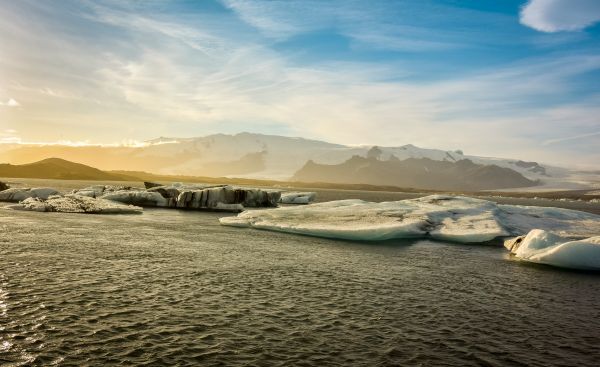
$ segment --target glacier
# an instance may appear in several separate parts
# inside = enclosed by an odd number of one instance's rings
[[[501,237],[522,235],[535,228],[550,230],[564,236],[589,237],[600,231],[600,216],[588,213],[565,209],[507,205],[500,205],[490,201],[460,196],[433,195],[420,198],[390,202],[375,203],[359,200],[344,200],[313,204],[300,207],[286,207],[268,210],[249,210],[232,217],[226,217],[219,219],[222,225],[252,228],[339,239],[374,241],[405,238],[428,238],[465,243],[478,243],[485,242]]]
[[[600,270],[600,236],[593,237],[577,240],[568,239],[547,231],[536,229],[529,232],[527,235],[521,236],[505,241],[504,246],[517,258],[524,261],[555,266],[565,268],[585,270]]]

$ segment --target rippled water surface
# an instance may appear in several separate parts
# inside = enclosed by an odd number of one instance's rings
[[[18,212],[0,209],[0,365],[247,365],[366,366],[389,365],[532,365],[597,366],[600,357],[600,275],[566,271],[514,262],[500,246],[463,245],[428,241],[393,241],[382,243],[347,242],[220,226],[217,219],[224,214],[156,209],[140,215],[102,216],[74,214]]]

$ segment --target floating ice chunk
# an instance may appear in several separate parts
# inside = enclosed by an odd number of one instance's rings
[[[28,198],[39,198],[44,200],[53,195],[59,195],[60,193],[56,190],[52,188],[9,188],[0,192],[0,201],[15,202],[19,202]]]
[[[498,208],[494,202],[465,197],[457,197],[434,195],[411,200],[404,200],[416,207],[415,211],[427,216],[431,225],[428,235],[435,239],[467,243],[490,241],[497,237],[510,235],[497,219]]]
[[[198,190],[182,191],[177,198],[176,203],[177,208],[199,209],[226,210],[240,211],[247,207],[276,207],[280,197],[280,192],[278,191],[247,188],[239,188],[228,186],[218,186]]]
[[[102,185],[94,185],[85,188],[73,190],[71,193],[74,194],[96,198],[100,197],[107,194],[112,193],[119,191],[131,190],[135,190],[139,191],[139,189],[133,188],[129,186],[124,186]]]
[[[256,210],[244,212],[235,217],[220,218],[221,224],[242,227],[247,227],[324,237],[357,240],[383,240],[397,238],[429,237],[437,239],[468,243],[489,241],[497,237],[523,234],[537,226],[546,229],[560,228],[566,231],[583,234],[600,228],[600,216],[569,210],[551,208],[521,207],[503,205],[499,206],[492,202],[473,198],[434,195],[421,198],[391,202],[375,203],[358,200],[345,200],[314,204],[301,207],[287,207],[270,210]],[[551,218],[548,222],[544,223],[543,212]]]
[[[244,210],[244,208],[242,204],[230,204],[218,202],[214,207],[213,209],[219,211],[240,212]]]
[[[16,204],[9,205],[5,207],[6,209],[21,210],[32,211],[43,212],[50,211],[49,208],[45,205],[45,201],[37,198],[30,197]]]
[[[316,192],[285,192],[281,194],[280,203],[287,204],[308,204],[312,202],[316,197]]]
[[[106,190],[106,186],[104,185],[95,185],[93,186],[87,187],[82,189],[74,190],[71,192],[74,194],[90,197],[94,198],[102,196],[105,190]]]
[[[600,270],[600,236],[592,237],[580,240],[570,240],[549,232],[538,229],[530,231],[526,236],[520,236],[516,238],[505,241],[505,247],[519,259],[531,262],[544,264],[567,268],[586,270]]]
[[[430,218],[434,218],[435,228],[429,233],[432,238],[449,241],[467,243],[473,243],[490,241],[497,237],[507,236],[509,234],[496,219],[493,211],[477,212],[469,213],[464,212],[440,213],[439,217],[436,213],[429,214]]]
[[[31,197],[24,200],[18,204],[9,206],[10,209],[31,211],[48,212],[79,213],[102,214],[125,214],[142,213],[142,208],[130,205],[125,205],[118,203],[112,201],[73,194],[69,194],[64,196],[51,196],[46,200]]]
[[[242,188],[225,185],[189,185],[175,184],[167,186],[155,186],[150,183],[151,188],[143,189],[120,186],[110,186],[98,185],[72,191],[71,193],[96,198],[101,198],[122,203],[146,207],[159,207],[232,211],[238,212],[247,207],[276,207],[280,197],[280,191],[251,188]]]
[[[241,188],[231,187],[228,189],[232,190],[245,191],[243,203],[241,203],[245,208],[268,207],[277,207],[282,193],[278,190],[267,189],[249,188]]]
[[[51,196],[56,195],[60,195],[60,193],[56,190],[52,188],[49,188],[45,187],[43,188],[32,188],[30,191],[32,195],[32,197],[39,198],[44,200],[49,198]]]
[[[407,206],[393,206],[394,203],[382,203],[377,205],[359,200],[342,200],[338,201],[314,204],[304,207],[288,207],[269,210],[255,210],[243,212],[236,217],[226,217],[220,219],[221,224],[244,227],[248,227],[331,238],[370,240],[384,240],[394,238],[423,237],[428,226],[427,218],[419,215],[411,215],[411,208]]]
[[[600,234],[600,216],[580,211],[560,208],[528,206],[498,205],[499,211],[499,219],[510,233],[514,235],[520,235],[528,233],[531,229],[541,229],[548,230],[565,237],[590,237]]]
[[[114,201],[126,204],[130,204],[138,206],[155,207],[167,207],[170,202],[158,192],[148,191],[121,190],[102,195],[102,199]]]

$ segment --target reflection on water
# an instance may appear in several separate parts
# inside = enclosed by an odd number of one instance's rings
[[[168,210],[147,210],[141,215],[103,216],[69,214],[18,212],[0,209],[0,365],[222,365],[474,365],[554,365],[595,366],[600,357],[600,315],[598,310],[600,275],[557,270],[542,266],[530,266],[510,259],[504,249],[495,245],[473,246],[427,241],[389,241],[381,244],[338,241],[219,226],[217,219],[222,214]]]

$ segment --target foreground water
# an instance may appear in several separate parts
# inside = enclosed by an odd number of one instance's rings
[[[393,241],[382,243],[347,242],[220,226],[217,219],[224,214],[147,209],[142,215],[99,216],[71,214],[0,211],[0,365],[266,365],[540,365],[595,366],[600,358],[600,275],[565,271],[547,267],[529,265],[512,260],[503,248],[427,241]]]

